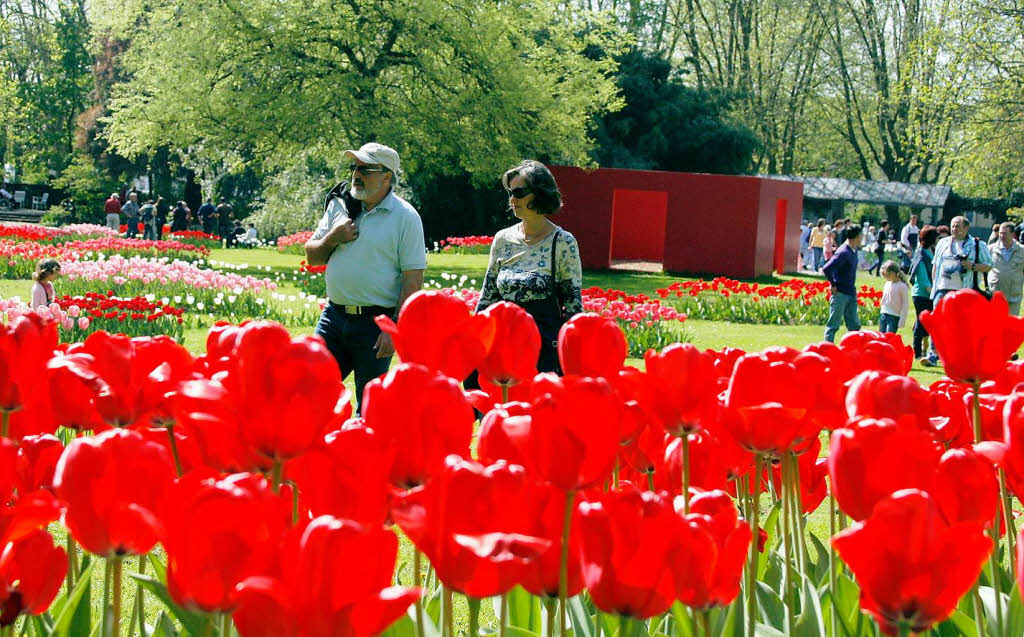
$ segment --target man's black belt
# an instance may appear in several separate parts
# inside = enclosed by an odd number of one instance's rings
[[[358,316],[372,317],[380,315],[384,315],[393,316],[395,308],[391,307],[375,306],[342,305],[329,300],[329,305],[336,309],[344,314]]]

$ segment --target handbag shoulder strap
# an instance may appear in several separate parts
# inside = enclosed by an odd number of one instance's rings
[[[551,271],[552,275],[551,284],[551,290],[552,296],[557,298],[557,273],[556,250],[561,230],[556,228],[552,242],[551,255]]]

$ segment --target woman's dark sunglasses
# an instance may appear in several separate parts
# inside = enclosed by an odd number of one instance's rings
[[[365,176],[374,173],[381,172],[385,172],[389,169],[381,167],[374,168],[369,166],[352,164],[348,167],[351,174],[357,172]]]
[[[512,197],[517,199],[521,199],[527,196],[533,192],[529,187],[525,186],[521,186],[515,188],[507,189],[508,194]]]

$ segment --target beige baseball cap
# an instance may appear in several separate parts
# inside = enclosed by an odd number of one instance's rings
[[[344,156],[355,158],[367,164],[379,164],[385,167],[397,176],[399,174],[400,162],[399,155],[393,148],[377,143],[372,142],[363,145],[357,150],[346,150]]]

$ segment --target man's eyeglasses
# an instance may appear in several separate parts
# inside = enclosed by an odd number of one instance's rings
[[[527,196],[533,192],[529,187],[525,186],[521,186],[515,188],[507,189],[508,194],[512,197],[517,199],[521,199]]]
[[[349,167],[349,172],[353,174],[357,172],[365,176],[374,173],[388,172],[388,169],[383,167],[372,167],[365,165],[358,165],[353,163]]]

